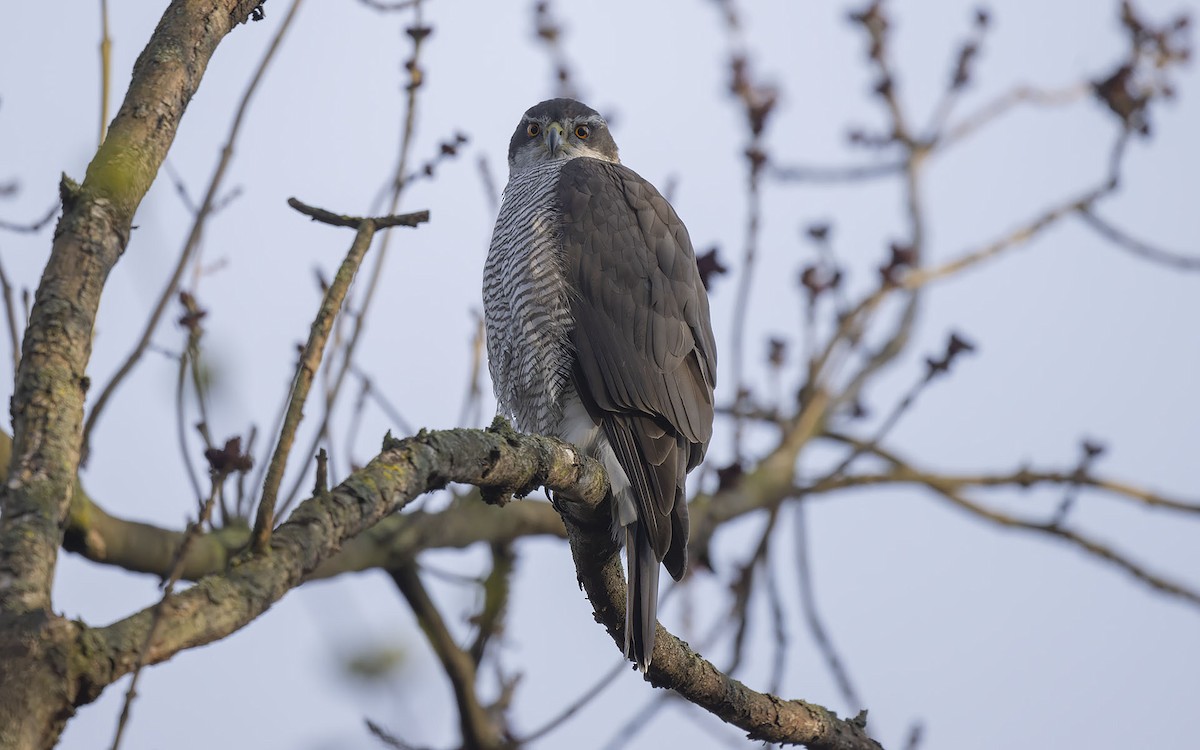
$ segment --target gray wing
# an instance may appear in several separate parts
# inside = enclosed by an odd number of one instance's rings
[[[639,515],[657,557],[677,579],[686,563],[687,512],[682,491],[686,474],[702,460],[712,433],[716,357],[708,303],[685,226],[667,201],[648,182],[622,165],[579,157],[563,166],[558,196],[563,213],[562,237],[573,322],[571,342],[576,352],[575,375],[577,391],[599,420],[637,495]]]

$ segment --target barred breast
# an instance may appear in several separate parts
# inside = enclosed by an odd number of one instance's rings
[[[505,188],[484,271],[483,288],[489,367],[500,412],[512,418],[519,430],[541,434],[559,435],[565,401],[573,394],[571,380],[570,311],[561,250],[560,216],[557,204],[557,185],[563,162],[556,160],[513,175]]]

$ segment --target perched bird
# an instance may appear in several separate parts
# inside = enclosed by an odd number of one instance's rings
[[[669,203],[650,183],[619,162],[618,150],[602,115],[580,102],[562,98],[544,101],[525,112],[511,139],[508,154],[509,173],[485,268],[483,287],[489,367],[500,412],[514,419],[519,430],[562,438],[602,462],[610,479],[614,538],[625,542],[628,583],[624,652],[645,672],[653,653],[660,563],[679,581],[686,569],[688,530],[685,475],[702,461],[712,433],[716,355],[708,302],[687,230]]]

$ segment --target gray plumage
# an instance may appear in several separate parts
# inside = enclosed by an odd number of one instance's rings
[[[711,437],[716,357],[707,301],[687,231],[668,202],[645,180],[619,163],[617,148],[601,115],[577,101],[555,98],[527,110],[509,144],[510,172],[484,272],[484,296],[489,366],[500,411],[512,417],[521,430],[567,439],[602,462],[611,481],[614,534],[624,534],[629,579],[624,650],[645,672],[653,653],[660,561],[677,581],[686,572],[688,523],[684,485],[687,473],[701,462]]]

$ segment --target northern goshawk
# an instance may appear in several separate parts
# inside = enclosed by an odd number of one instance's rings
[[[550,99],[526,111],[512,136],[508,153],[509,175],[485,268],[483,285],[489,366],[500,412],[513,418],[519,430],[563,438],[602,462],[610,479],[614,536],[626,545],[628,586],[624,651],[644,673],[650,665],[655,637],[659,562],[679,581],[687,563],[688,515],[684,486],[687,473],[702,461],[712,433],[716,355],[707,299],[687,230],[669,203],[650,183],[622,164],[605,119],[594,110],[572,99]]]

